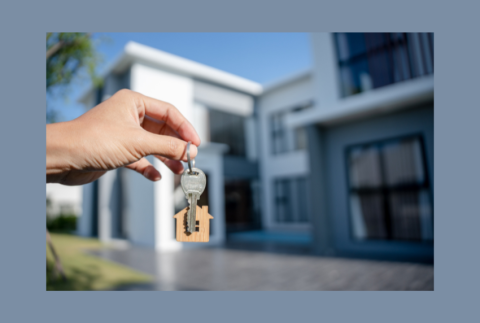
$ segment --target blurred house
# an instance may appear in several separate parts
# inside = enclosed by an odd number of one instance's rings
[[[433,260],[433,35],[392,33],[374,34],[338,34],[316,33],[311,36],[314,62],[311,69],[265,86],[213,68],[135,43],[127,44],[122,55],[106,73],[103,89],[89,89],[81,100],[89,109],[124,87],[174,104],[195,126],[202,140],[196,163],[208,175],[208,186],[199,204],[208,204],[213,217],[209,244],[223,244],[228,233],[246,231],[306,233],[312,237],[311,247],[319,254],[383,258]],[[162,181],[155,183],[147,181],[137,173],[122,169],[109,172],[95,183],[83,187],[83,213],[79,225],[79,235],[98,236],[103,241],[121,239],[160,250],[199,246],[175,241],[174,214],[187,205],[179,184],[179,176],[172,174],[161,162],[150,158],[161,171]]]

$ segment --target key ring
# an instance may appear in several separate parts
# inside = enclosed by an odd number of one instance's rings
[[[190,155],[190,148],[191,142],[190,140],[187,144],[187,159],[189,171],[190,174],[194,174],[193,171],[192,167],[192,163],[193,163],[193,167],[195,167],[195,160],[191,160]]]

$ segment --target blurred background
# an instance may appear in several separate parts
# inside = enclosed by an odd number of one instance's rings
[[[202,140],[195,164],[206,173],[208,185],[198,205],[208,205],[211,216],[210,242],[201,244],[176,242],[174,214],[187,206],[179,179],[157,160],[148,158],[162,173],[162,181],[153,183],[126,169],[111,171],[93,183],[78,188],[47,183],[47,225],[67,276],[67,282],[56,279],[52,254],[47,251],[47,289],[184,290],[433,290],[433,156],[434,36],[430,33],[53,33],[47,35],[47,123],[72,120],[124,87],[173,104],[192,122]]]

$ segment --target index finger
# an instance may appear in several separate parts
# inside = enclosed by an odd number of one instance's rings
[[[157,120],[163,121],[175,131],[176,131],[184,141],[191,141],[197,148],[200,144],[200,139],[196,131],[192,125],[181,113],[176,107],[169,103],[149,97],[142,95],[141,97],[145,112],[146,115]]]

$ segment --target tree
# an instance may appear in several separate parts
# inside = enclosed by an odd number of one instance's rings
[[[55,96],[63,96],[67,93],[72,81],[85,75],[89,77],[95,86],[100,86],[101,80],[95,75],[95,68],[101,58],[97,53],[90,33],[47,33],[46,38],[46,70],[47,74],[46,85],[47,97],[53,98]],[[55,122],[58,118],[58,112],[50,107],[47,99],[47,122]]]
[[[97,54],[90,34],[86,33],[47,33],[46,40],[46,67],[47,77],[46,84],[47,98],[59,94],[64,96],[68,88],[74,78],[81,76],[82,72],[87,72],[95,85],[100,85],[99,80],[95,74],[95,68],[99,58]],[[54,273],[66,281],[66,277],[60,259],[51,240],[49,233],[47,229],[46,234],[47,243],[55,260]],[[47,122],[55,122],[58,115],[57,111],[48,106],[48,99],[47,102]],[[47,204],[49,203],[47,198]]]

